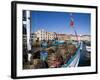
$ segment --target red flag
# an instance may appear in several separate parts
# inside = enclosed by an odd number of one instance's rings
[[[73,27],[74,25],[74,21],[72,17],[72,13],[70,14],[71,16],[70,26]]]
[[[74,25],[74,21],[71,20],[70,22],[70,26],[73,27]]]

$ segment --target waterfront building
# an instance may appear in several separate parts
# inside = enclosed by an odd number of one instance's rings
[[[80,40],[85,41],[91,41],[91,36],[89,35],[82,35],[80,38]]]
[[[42,29],[40,31],[39,29],[36,33],[35,31],[36,37],[40,40],[38,41],[45,40],[52,40],[56,38],[56,33],[54,32],[47,32],[46,30]]]
[[[70,35],[64,34],[57,34],[58,40],[65,41],[66,40],[70,40]]]
[[[89,35],[77,35],[79,41],[91,41],[91,36]],[[76,35],[72,35],[72,33],[70,36],[71,40],[77,40]]]

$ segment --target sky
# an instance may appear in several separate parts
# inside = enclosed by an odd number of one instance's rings
[[[44,11],[31,11],[31,30],[32,32],[36,32],[38,30],[43,29],[49,32],[54,32],[64,34],[75,34],[73,28],[71,27],[70,26],[71,17],[69,12],[54,12],[48,11],[50,12]],[[77,32],[77,34],[82,35],[90,35],[90,30],[91,28],[90,29],[91,24],[90,26],[91,22],[90,23],[91,19],[91,14],[87,13],[72,13],[73,18],[74,22],[74,28]]]

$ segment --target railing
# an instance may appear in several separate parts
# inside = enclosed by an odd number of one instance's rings
[[[80,57],[80,45],[77,49],[76,53],[72,56],[71,57],[66,64],[65,64],[61,67],[74,67],[78,66],[79,61]]]

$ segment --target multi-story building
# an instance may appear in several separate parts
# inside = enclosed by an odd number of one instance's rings
[[[46,32],[43,28],[42,30],[37,30],[39,31],[35,32],[36,36],[39,40],[43,40],[46,39]]]
[[[39,41],[44,40],[52,40],[56,38],[56,33],[54,32],[48,32],[43,29],[41,30],[37,30],[39,31],[35,32],[36,36],[39,40]]]
[[[70,40],[70,36],[66,34],[57,34],[58,40],[63,40],[61,41]]]
[[[47,34],[48,40],[54,40],[57,36],[55,32],[47,32],[48,36]]]
[[[89,35],[82,35],[80,38],[80,40],[87,41],[91,41],[91,36]]]
[[[77,35],[77,38],[76,35],[70,35],[72,41],[73,40],[77,40],[77,39],[81,41],[91,41],[91,36],[89,35]]]

